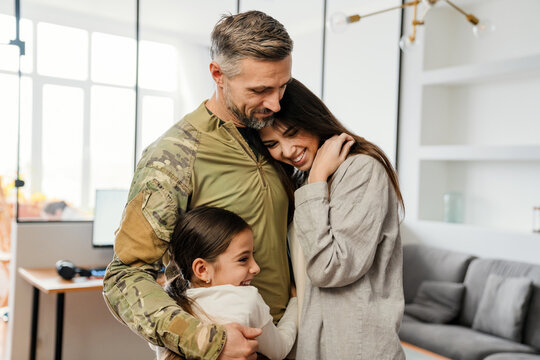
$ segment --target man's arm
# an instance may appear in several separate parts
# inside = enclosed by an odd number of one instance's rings
[[[150,342],[160,346],[164,346],[189,358],[198,359],[216,359],[220,354],[225,344],[226,338],[225,327],[213,324],[205,324],[181,309],[174,300],[169,297],[155,280],[159,265],[126,266],[115,256],[108,268],[106,277],[104,281],[104,294],[106,302],[113,314],[135,332]]]
[[[104,280],[104,294],[107,304],[115,316],[135,332],[154,344],[166,347],[189,358],[217,359],[226,343],[225,327],[212,324],[205,324],[181,309],[156,281],[157,274],[162,265],[162,258],[170,244],[165,240],[176,222],[179,212],[179,205],[166,189],[170,188],[168,176],[152,169],[142,169],[136,174],[130,195],[131,199],[125,209],[121,225],[117,233],[115,244],[115,256],[108,268]]]
[[[156,282],[157,274],[163,264],[163,256],[168,250],[170,236],[180,214],[186,211],[189,194],[191,193],[189,176],[196,147],[188,143],[178,146],[179,140],[169,137],[171,143],[163,146],[159,149],[151,149],[145,153],[135,174],[130,191],[129,201],[124,211],[122,222],[118,231],[115,243],[115,257],[108,267],[104,281],[104,298],[114,316],[145,339],[157,345],[166,347],[189,358],[198,359],[216,359],[219,355],[221,360],[236,359],[251,359],[256,350],[257,344],[254,338],[259,335],[256,329],[239,329],[231,324],[224,326],[203,323],[180,308]],[[182,148],[181,152],[172,150]],[[186,135],[190,129],[184,129]],[[190,140],[195,139],[192,133]]]

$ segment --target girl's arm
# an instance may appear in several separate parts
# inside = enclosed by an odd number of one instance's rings
[[[397,235],[398,229],[397,202],[384,167],[372,157],[365,155],[356,155],[347,159],[334,175],[331,198],[329,194],[328,184],[324,182],[316,182],[303,186],[295,192],[295,229],[306,258],[307,273],[314,286],[323,287],[343,287],[355,282],[365,274],[372,266],[378,245],[388,237],[394,239]]]
[[[257,338],[259,345],[258,353],[261,353],[272,360],[277,359],[284,359],[290,352],[295,342],[297,329],[297,320],[298,302],[296,297],[292,297],[289,301],[287,308],[283,316],[276,327],[271,320],[262,329],[262,334]]]

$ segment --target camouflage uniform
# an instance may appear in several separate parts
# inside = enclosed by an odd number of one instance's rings
[[[168,249],[170,237],[180,214],[196,206],[207,205],[225,208],[243,217],[253,227],[255,258],[262,270],[251,284],[257,287],[276,321],[283,315],[289,298],[290,280],[286,250],[286,237],[287,197],[276,171],[264,158],[255,155],[233,123],[221,121],[203,105],[176,124],[145,150],[135,172],[123,218],[116,237],[114,258],[108,268],[104,281],[104,295],[108,305],[117,318],[153,344],[164,346],[190,359],[214,359],[218,357],[226,341],[224,326],[204,323],[181,310],[155,280],[162,264],[168,265],[169,254]],[[174,266],[167,266],[166,277],[175,275]]]

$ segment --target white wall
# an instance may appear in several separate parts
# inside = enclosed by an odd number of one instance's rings
[[[406,218],[402,227],[403,242],[419,242],[470,253],[480,256],[502,258],[540,264],[540,234],[532,234],[532,208],[540,202],[540,130],[538,96],[540,85],[540,45],[538,41],[539,23],[527,19],[540,11],[540,2],[532,0],[517,0],[510,7],[506,1],[477,0],[473,2],[460,1],[466,11],[474,13],[481,21],[488,17],[496,26],[496,31],[484,38],[477,39],[472,36],[471,27],[462,15],[445,4],[439,4],[427,14],[425,26],[419,28],[416,50],[404,54],[402,62],[399,146],[399,177],[406,208]],[[443,193],[458,190],[465,198],[464,224],[443,223]],[[403,28],[409,30],[413,9],[407,9]]]
[[[399,77],[399,63],[400,11],[396,10],[387,13],[363,19],[357,23],[350,24],[343,33],[336,33],[327,28],[324,101],[330,109],[345,126],[355,133],[374,143],[383,149],[392,163],[395,164],[396,154],[398,85]],[[349,15],[358,14],[362,15],[394,6],[399,6],[402,2],[395,0],[367,0],[363,1],[347,0],[328,0],[327,18],[339,12]]]
[[[13,225],[13,257],[10,270],[12,275],[9,300],[10,308],[6,360],[28,359],[29,355],[33,289],[16,271],[19,267],[38,268],[54,267],[57,260],[63,259],[70,260],[78,266],[106,266],[112,258],[112,248],[91,248],[91,223],[64,223],[21,223]],[[145,341],[130,331],[113,317],[104,302],[101,291],[85,291],[66,294],[65,299],[63,350],[63,359],[103,359],[150,359],[154,355]],[[54,355],[56,303],[57,295],[41,293],[38,326],[37,359],[52,359]]]

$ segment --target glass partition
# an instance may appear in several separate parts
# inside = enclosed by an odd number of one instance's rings
[[[13,8],[7,4],[0,3],[0,125],[0,177],[0,308],[8,306],[10,272],[11,226],[14,215],[15,207],[16,192],[13,184],[17,173],[17,157],[12,155],[17,154],[18,123],[19,75],[19,46],[9,45],[11,41],[15,39],[15,20]]]
[[[21,30],[21,37],[26,33],[26,55],[20,60],[23,77],[21,85],[21,126],[19,164],[19,178],[25,182],[19,193],[18,221],[79,221],[92,220],[96,189],[128,188],[132,177],[135,150],[136,78],[136,2],[131,0],[119,0],[112,3],[87,0],[58,0],[54,2],[40,1],[21,1],[21,24],[26,24]]]
[[[237,1],[229,0],[207,0],[203,1],[181,0],[140,0],[139,75],[139,126],[137,140],[137,159],[139,159],[143,150],[186,114],[196,109],[201,103],[212,95],[214,84],[208,69],[210,61],[210,34],[215,24],[223,13],[237,13]]]
[[[3,3],[0,9],[0,129],[0,154],[2,154],[0,164],[0,254],[1,270],[9,259],[11,224],[15,211],[16,191],[14,184],[17,173],[17,162],[19,123],[19,103],[21,82],[19,77],[20,59],[20,50],[16,42],[16,20],[13,7]],[[28,21],[20,25],[21,29],[20,37],[28,38]],[[0,294],[0,308],[4,302],[4,294]]]
[[[25,42],[25,55],[19,58],[16,46],[3,45],[0,49],[0,150],[7,154],[0,164],[1,185],[6,196],[14,199],[13,182],[17,177],[25,183],[18,191],[18,221],[92,221],[96,189],[128,189],[135,165],[144,149],[186,114],[192,111],[212,95],[214,85],[208,69],[211,31],[222,14],[253,9],[265,11],[282,22],[289,31],[295,43],[293,54],[293,74],[324,99],[337,116],[354,131],[381,145],[392,160],[395,155],[397,83],[399,56],[396,44],[399,33],[399,12],[350,29],[346,34],[325,33],[324,17],[336,11],[355,13],[394,4],[395,0],[370,1],[362,6],[348,0],[324,0],[295,2],[256,0],[117,0],[113,2],[86,0],[21,0],[20,39]],[[0,2],[0,44],[7,44],[16,37],[13,1]]]

